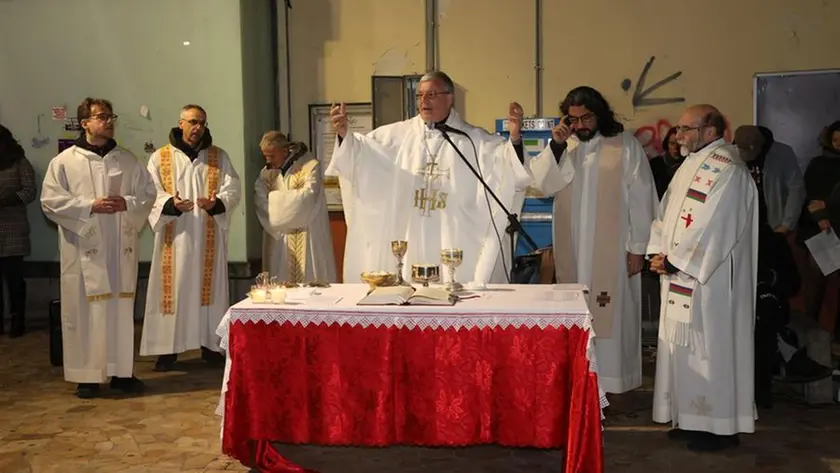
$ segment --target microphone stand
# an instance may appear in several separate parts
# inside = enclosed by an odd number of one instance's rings
[[[443,126],[436,127],[442,134],[444,138],[454,149],[461,159],[475,176],[479,182],[487,192],[507,216],[508,222],[505,232],[509,235],[510,239],[511,258],[514,259],[516,244],[514,236],[518,233],[535,252],[539,248],[531,237],[523,227],[516,214],[511,213],[485,181],[479,173],[454,143]],[[511,273],[513,270],[513,266],[511,266]],[[468,138],[470,137],[464,133]]]

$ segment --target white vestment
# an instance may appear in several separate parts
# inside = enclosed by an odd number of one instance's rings
[[[620,303],[613,304],[611,334],[597,334],[595,342],[600,387],[609,393],[622,393],[639,387],[642,383],[641,340],[641,274],[627,278],[627,252],[644,256],[648,242],[651,223],[654,217],[658,199],[647,157],[638,141],[630,133],[623,133],[621,137],[622,147],[621,188],[615,190],[615,205],[620,205],[620,215],[624,216],[616,227],[615,244],[619,246],[618,258],[611,270],[618,280],[615,286],[617,293],[611,296]],[[539,156],[525,160],[527,167],[535,179],[537,188],[546,195],[556,194],[571,183],[572,187],[571,245],[576,264],[577,282],[592,288],[593,254],[600,249],[595,247],[593,235],[596,227],[598,203],[599,159],[604,137],[599,134],[585,143],[572,138],[558,163],[549,145]],[[560,223],[554,226],[554,241],[568,237]]]
[[[155,196],[154,186],[146,170],[129,151],[117,146],[103,157],[82,148],[74,146],[63,151],[51,161],[45,174],[41,195],[42,209],[47,217],[58,225],[61,275],[61,311],[64,369],[65,380],[76,383],[103,383],[111,376],[127,378],[133,376],[134,358],[134,303],[137,280],[138,258],[138,235],[144,224]],[[97,198],[123,196],[127,211],[111,214],[91,213],[93,203]]]
[[[263,229],[263,269],[280,280],[301,283],[315,281],[336,282],[335,258],[320,164],[314,156],[307,154],[297,159],[283,175],[279,169],[263,169],[255,183],[255,204],[257,216]]]
[[[210,148],[202,150],[194,161],[174,146],[169,145],[154,152],[149,160],[148,168],[157,189],[157,197],[148,220],[155,235],[155,243],[148,287],[140,355],[174,354],[202,347],[221,352],[216,330],[229,305],[227,239],[231,216],[241,197],[241,187],[239,178],[225,151],[215,147],[218,162],[215,168],[210,161]],[[192,200],[195,204],[193,210],[177,216],[163,214],[163,207],[176,193],[184,200]],[[197,198],[208,198],[214,189],[216,198],[224,203],[225,211],[212,216],[197,205]],[[171,169],[167,170],[166,160],[161,157],[167,153],[171,154]],[[167,245],[167,227],[170,223],[172,243]],[[208,237],[208,223],[214,224],[212,237]],[[174,189],[172,189],[167,176],[174,178]]]
[[[440,264],[440,250],[447,248],[463,249],[463,261],[456,271],[456,281],[482,283],[507,281],[505,270],[510,271],[512,261],[505,232],[507,217],[481,185],[476,177],[438,130],[428,128],[419,117],[380,127],[367,135],[349,133],[335,149],[326,174],[339,177],[346,221],[348,226],[344,266],[344,282],[360,281],[360,272],[371,270],[394,270],[397,262],[391,251],[390,240],[405,240],[409,243],[402,275],[410,282],[411,264]],[[507,140],[465,123],[453,109],[445,124],[468,134],[472,141],[465,136],[449,131],[452,141],[510,211],[517,214],[522,208],[524,191],[532,180],[519,161],[512,145]],[[449,280],[448,270],[441,265],[441,284]]]
[[[667,260],[680,271],[662,278],[661,307],[654,396],[653,421],[663,423],[670,422],[685,430],[704,431],[720,435],[754,432],[754,319],[757,281],[758,217],[758,199],[756,186],[736,148],[719,140],[687,157],[675,175],[660,206],[658,218],[653,222],[648,254],[667,254]]]

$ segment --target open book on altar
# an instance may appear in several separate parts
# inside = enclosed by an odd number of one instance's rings
[[[410,286],[390,286],[388,287],[377,287],[366,295],[357,305],[454,305],[459,298],[443,288],[429,287],[424,287],[414,288]]]

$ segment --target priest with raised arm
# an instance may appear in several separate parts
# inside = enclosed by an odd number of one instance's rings
[[[673,440],[686,442],[689,449],[696,451],[713,451],[739,445],[738,433],[753,433],[755,429],[754,386],[754,326],[757,283],[759,202],[758,192],[750,172],[735,147],[722,139],[727,125],[723,115],[711,105],[699,105],[687,109],[678,122],[678,140],[688,156],[675,175],[660,205],[658,217],[653,223],[648,253],[652,255],[651,269],[662,275],[661,306],[654,395],[653,421],[675,425],[668,435]]]
[[[396,260],[391,253],[390,240],[408,240],[408,247],[403,276],[409,281],[411,264],[440,264],[440,249],[457,248],[463,249],[463,262],[457,270],[456,279],[478,288],[489,282],[506,282],[511,263],[505,230],[508,223],[507,216],[481,184],[478,177],[485,181],[509,211],[518,213],[524,199],[524,191],[531,181],[512,145],[506,140],[464,122],[453,108],[455,87],[452,80],[444,72],[434,71],[421,77],[416,96],[419,115],[411,119],[380,127],[366,135],[348,132],[348,118],[344,104],[331,108],[331,119],[339,140],[326,174],[339,177],[348,230],[344,266],[344,282],[358,281],[360,273],[367,270],[389,270],[395,267]],[[448,135],[479,175],[475,175],[446,140],[441,130],[447,130]],[[442,283],[448,280],[448,271],[441,271]]]
[[[138,235],[144,224],[155,196],[154,186],[147,171],[131,152],[118,146],[113,138],[116,119],[112,104],[105,99],[87,98],[77,108],[77,117],[84,131],[73,146],[63,151],[50,162],[45,174],[41,195],[41,205],[46,217],[58,225],[61,275],[60,281],[64,376],[67,381],[77,384],[76,396],[85,399],[99,395],[100,384],[110,380],[110,388],[130,393],[142,392],[144,384],[134,376],[134,306],[138,267]]]
[[[282,281],[301,283],[316,281],[336,282],[336,271],[331,232],[320,163],[308,150],[303,143],[288,141],[287,137],[278,131],[269,131],[262,137],[260,148],[266,160],[266,166],[260,173],[254,185],[256,214],[263,229],[263,270]]]
[[[658,198],[647,158],[640,144],[631,133],[625,132],[605,98],[594,88],[583,86],[571,90],[561,105],[562,120],[554,129],[548,147],[539,155],[525,162],[534,177],[537,189],[546,195],[554,195],[554,256],[558,283],[583,283],[590,289],[589,304],[593,319],[600,385],[607,393],[622,393],[639,387],[642,383],[641,332],[641,271]],[[512,103],[510,112],[511,140],[518,143],[522,112],[521,105]]]
[[[226,152],[214,144],[207,123],[207,114],[201,106],[192,104],[182,107],[179,123],[170,133],[170,143],[154,152],[148,161],[148,168],[157,190],[157,197],[149,217],[150,226],[155,235],[154,250],[149,279],[140,355],[158,355],[155,371],[168,371],[173,369],[179,353],[201,348],[203,360],[213,364],[222,364],[224,360],[216,330],[229,305],[228,250],[227,240],[232,212],[239,202],[241,195],[240,180]]]

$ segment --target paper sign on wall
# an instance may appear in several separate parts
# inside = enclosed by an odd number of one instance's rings
[[[80,132],[82,129],[80,124],[78,120],[74,117],[68,117],[63,120],[65,121],[64,126],[65,131],[70,132]]]
[[[66,118],[66,107],[62,106],[56,106],[51,108],[52,114],[52,120],[65,120]]]

